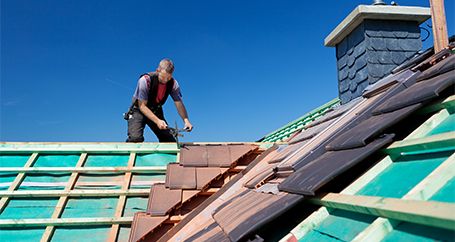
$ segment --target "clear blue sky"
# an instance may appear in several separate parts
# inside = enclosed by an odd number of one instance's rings
[[[126,124],[121,115],[128,108],[139,74],[154,70],[160,58],[168,57],[174,60],[176,67],[174,75],[181,85],[184,99],[195,130],[182,141],[253,141],[329,101],[337,96],[337,83],[335,49],[323,46],[323,39],[359,4],[371,4],[371,0],[357,1],[146,1],[39,0],[1,0],[1,40],[0,141],[124,141],[126,137]],[[172,102],[168,101],[164,110],[168,121],[172,126],[175,121],[182,123]],[[454,34],[454,1],[446,0],[446,11],[450,35]],[[429,6],[429,0],[415,1],[397,1],[400,5]],[[155,136],[147,128],[145,141],[156,141]],[[431,38],[424,43],[424,48],[432,45]]]

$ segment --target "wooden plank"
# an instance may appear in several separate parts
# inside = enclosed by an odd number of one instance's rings
[[[455,177],[455,154],[453,154],[425,178],[404,196],[403,199],[416,200],[427,200],[430,198],[454,177]],[[398,225],[399,221],[394,220],[390,220],[383,218],[378,218],[370,225],[364,230],[355,237],[353,241],[380,241]]]
[[[242,170],[246,169],[247,166],[236,166],[234,167],[229,169],[229,172],[237,173],[242,171]]]
[[[124,208],[126,203],[126,196],[122,194],[119,198],[114,216],[114,218],[118,218],[122,217]],[[113,224],[110,231],[107,242],[108,241],[110,241],[114,242],[117,240],[119,229],[119,224]],[[131,183],[132,173],[130,172],[126,172],[125,175],[124,182],[122,186],[122,191],[125,191],[129,189]],[[135,163],[136,155],[135,153],[131,153],[129,157],[128,164],[128,168],[133,168]]]
[[[448,42],[448,36],[446,19],[444,7],[444,0],[430,0],[431,13],[432,17],[432,24],[434,44],[435,53],[436,53],[447,47],[449,43]]]
[[[451,132],[447,132],[426,137],[416,139],[412,139],[394,142],[384,151],[391,155],[406,155],[426,153],[435,152],[455,150],[455,131]]]
[[[221,189],[219,188],[209,188],[209,189],[205,191],[202,191],[198,194],[201,196],[210,196],[214,194],[215,193]]]
[[[121,181],[90,181],[86,182],[77,182],[75,188],[79,188],[82,189],[82,187],[93,187],[120,186],[124,183]],[[68,182],[22,182],[21,185],[22,186],[46,187],[65,186],[66,186]],[[153,181],[135,181],[131,183],[131,186],[150,186],[157,183],[163,183],[166,181],[162,180],[155,180]],[[13,182],[7,182],[5,183],[0,183],[0,187],[10,186]]]
[[[98,142],[63,142],[55,143],[43,142],[0,142],[0,153],[25,153],[36,152],[50,154],[66,152],[64,153],[80,153],[84,152],[90,154],[94,153],[113,154],[121,154],[133,152],[140,153],[177,153],[180,151],[175,143],[110,143],[106,142],[102,143]]]
[[[341,193],[344,194],[352,195],[358,192],[374,179],[381,173],[390,166],[393,162],[391,156],[387,156],[384,158],[370,169],[366,172],[360,177],[343,190]]]
[[[302,238],[326,219],[329,215],[329,211],[326,207],[322,207],[317,210],[317,211],[313,213],[304,220],[293,229],[292,229],[290,233],[298,240]],[[279,241],[282,242],[286,242],[285,238]]]
[[[69,218],[47,219],[0,219],[0,228],[15,228],[13,227],[22,228],[26,227],[49,226],[77,226],[84,225],[84,226],[88,225],[92,226],[97,225],[125,224],[131,224],[133,220],[133,217],[129,217],[115,218],[108,217],[106,218]]]
[[[329,193],[321,198],[315,198],[306,200],[311,203],[324,206],[335,209],[339,209],[376,216],[408,222],[416,223],[429,226],[452,230],[455,226],[455,214],[452,212],[455,211],[455,204],[449,203],[409,200],[370,196],[349,195],[333,193]]]
[[[141,196],[149,194],[150,189],[131,189],[124,191],[119,189],[113,190],[93,190],[86,189],[84,190],[73,190],[69,191],[57,190],[41,190],[19,191],[0,191],[0,196],[11,197],[58,197],[62,196],[79,197],[112,197],[124,195],[129,196]]]
[[[58,202],[52,215],[51,218],[55,219],[60,217],[62,213],[64,208],[66,205],[68,200],[68,196],[64,196],[60,197]],[[45,242],[50,241],[51,238],[55,230],[55,226],[47,226],[40,241]],[[79,174],[77,172],[73,172],[70,177],[66,187],[65,187],[64,191],[69,191],[73,189],[77,180]],[[83,166],[85,162],[87,157],[87,153],[82,153],[76,165],[76,167],[81,167]]]
[[[18,173],[18,174],[15,179],[11,185],[8,189],[7,192],[11,192],[15,190],[19,187],[21,182],[24,180],[25,176],[25,174],[23,173]],[[0,200],[0,214],[2,213],[6,206],[10,198],[9,196],[4,195],[0,195],[2,197]],[[33,153],[29,158],[25,164],[24,167],[29,167],[33,166],[33,165],[37,159],[38,155],[38,153]]]
[[[447,109],[442,109],[442,110],[432,116],[415,130],[409,135],[406,138],[406,140],[411,139],[421,138],[428,134],[428,133],[440,124],[448,117],[450,116],[450,114]]]
[[[111,173],[122,173],[129,172],[145,174],[150,173],[154,173],[165,174],[166,170],[166,166],[140,166],[136,167],[77,167],[1,167],[0,172],[12,172],[35,173],[48,173],[63,172],[94,173],[98,173],[102,172]]]

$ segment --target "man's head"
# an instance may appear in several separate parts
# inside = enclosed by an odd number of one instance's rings
[[[160,81],[165,83],[172,79],[172,75],[174,71],[174,66],[173,62],[169,59],[165,58],[160,61],[159,65],[156,70],[157,74],[158,72],[158,77]]]

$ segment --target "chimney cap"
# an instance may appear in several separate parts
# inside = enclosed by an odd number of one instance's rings
[[[382,5],[360,5],[352,11],[324,40],[324,45],[327,46],[334,47],[344,39],[348,35],[360,24],[366,19],[388,20],[416,21],[420,24],[430,18],[431,16],[430,8],[424,7],[396,6]]]

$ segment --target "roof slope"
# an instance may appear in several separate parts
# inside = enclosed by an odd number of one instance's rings
[[[452,49],[444,51],[418,61],[413,60],[404,68],[384,78],[366,89],[361,97],[347,104],[335,108],[321,117],[308,124],[305,129],[293,135],[288,139],[289,143],[272,147],[267,155],[261,156],[253,163],[248,171],[240,174],[210,200],[200,205],[200,210],[190,214],[188,218],[160,239],[163,240],[183,241],[192,238],[212,238],[208,235],[214,235],[234,241],[250,239],[258,239],[262,236],[266,239],[292,229],[292,222],[279,224],[290,211],[302,213],[302,210],[292,210],[302,206],[315,209],[312,205],[325,206],[330,216],[360,217],[351,221],[354,228],[356,221],[377,228],[376,223],[384,223],[378,216],[393,219],[393,225],[415,228],[422,226],[439,232],[443,235],[454,232],[455,216],[448,211],[455,209],[455,202],[441,203],[430,201],[415,201],[416,195],[408,195],[415,200],[406,200],[405,193],[418,194],[430,173],[444,169],[438,166],[451,166],[455,151],[454,118],[445,119],[443,127],[438,127],[441,131],[430,130],[427,137],[415,140],[402,139],[423,129],[418,127],[430,116],[444,108],[451,118],[454,108],[455,61]],[[386,160],[399,166],[413,160],[417,164],[424,163],[424,169],[401,170],[410,173],[410,177],[402,177],[403,183],[397,182],[396,187],[409,184],[398,193],[390,191],[384,192],[339,193],[349,184],[376,164],[383,164],[382,160]],[[451,172],[434,192],[437,193],[455,177]],[[320,222],[326,218],[317,212],[314,216]],[[352,232],[349,238],[359,236],[361,230]],[[272,224],[275,230],[273,234],[267,230]],[[321,232],[317,236],[327,233],[329,239],[332,232]],[[385,238],[395,232],[383,233]],[[308,227],[309,223],[304,222],[300,227]],[[230,218],[228,214],[238,214]],[[386,179],[378,183],[387,183]]]

